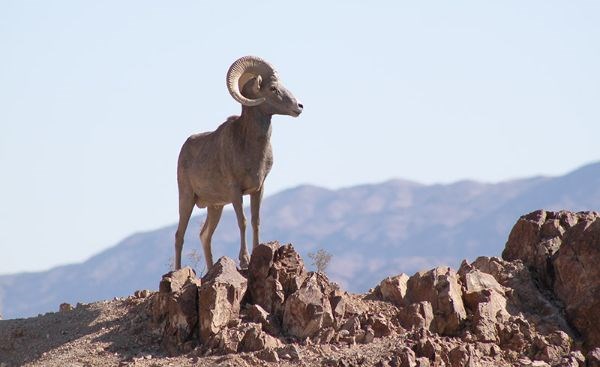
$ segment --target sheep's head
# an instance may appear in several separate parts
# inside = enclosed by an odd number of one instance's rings
[[[288,115],[296,117],[302,112],[303,106],[293,95],[293,94],[282,85],[275,70],[269,63],[262,59],[254,56],[245,56],[234,62],[227,73],[227,86],[230,93],[234,99],[243,105],[248,106],[256,106],[265,113],[270,114],[275,114]]]

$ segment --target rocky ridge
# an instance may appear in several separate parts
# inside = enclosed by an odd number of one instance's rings
[[[520,218],[512,229],[502,257],[480,257],[471,263],[464,261],[458,270],[440,267],[411,275],[401,274],[387,278],[365,295],[347,293],[321,273],[307,272],[301,258],[292,246],[274,242],[260,245],[253,252],[249,269],[242,273],[236,269],[234,261],[223,256],[201,280],[189,267],[163,275],[158,292],[142,291],[123,301],[134,308],[130,320],[115,323],[120,333],[135,338],[139,352],[133,356],[108,346],[103,349],[122,365],[213,365],[306,365],[339,366],[365,365],[410,367],[427,366],[600,366],[600,320],[596,316],[600,300],[600,270],[596,265],[600,259],[600,215],[595,212],[558,212],[536,211]],[[9,355],[3,363],[10,365],[28,361],[17,358],[19,347],[14,342],[11,350],[0,335],[0,356]],[[58,365],[51,352],[29,361],[30,365]],[[57,315],[77,313],[89,306],[83,305],[73,308],[66,304]],[[13,321],[12,328],[4,331],[19,336],[17,320]],[[83,366],[87,359],[80,357]]]

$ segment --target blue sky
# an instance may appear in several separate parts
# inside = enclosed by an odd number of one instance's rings
[[[598,139],[600,135],[600,3],[595,1],[409,2],[283,2],[273,1],[249,2],[69,1],[4,1],[0,3],[0,221],[0,273],[42,269],[87,258],[133,232],[156,228],[177,221],[176,160],[181,143],[192,133],[211,130],[241,109],[228,94],[224,82],[226,70],[236,58],[248,54],[260,55],[275,65],[287,87],[304,103],[305,111],[300,118],[275,117],[272,140],[276,164],[266,183],[267,194],[306,183],[334,188],[401,177],[425,183],[445,183],[469,178],[489,182],[536,175],[559,175],[600,158]]]

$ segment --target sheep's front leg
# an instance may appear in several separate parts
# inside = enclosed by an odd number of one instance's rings
[[[253,251],[259,243],[260,212],[260,207],[262,199],[263,194],[263,190],[261,186],[261,189],[256,192],[251,194],[251,213],[252,217],[251,219],[253,231]]]
[[[246,220],[243,209],[243,197],[241,191],[236,194],[232,196],[232,204],[235,211],[240,232],[240,250],[239,254],[240,268],[243,269],[247,269],[249,264],[250,259],[247,248],[245,235],[246,225]]]
[[[213,260],[211,246],[212,236],[220,220],[223,208],[223,206],[208,206],[206,219],[202,229],[200,233],[200,239],[203,247],[206,264],[206,271],[208,271],[212,268],[213,264]]]

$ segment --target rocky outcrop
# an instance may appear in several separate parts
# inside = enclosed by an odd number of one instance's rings
[[[306,275],[306,271],[302,260],[291,244],[282,246],[277,242],[270,242],[270,243],[258,245],[253,251],[248,271],[248,291],[247,298],[248,302],[259,305],[268,312],[274,314],[280,321],[283,316],[285,302],[288,297],[299,289]]]
[[[520,260],[531,269],[534,277],[543,285],[543,289],[563,305],[568,321],[584,338],[586,347],[590,349],[600,346],[600,320],[597,316],[600,305],[600,268],[598,264],[600,257],[600,215],[596,212],[549,212],[540,210],[521,217],[511,232],[503,256],[507,260]]]
[[[247,280],[238,272],[234,261],[226,257],[223,257],[218,260],[207,274],[203,278],[202,284],[198,291],[199,302],[198,303],[199,333],[200,341],[205,342],[230,323],[238,320],[241,306],[241,302],[246,290],[247,284]]]
[[[467,316],[461,296],[461,286],[456,272],[448,267],[439,267],[426,272],[418,272],[407,280],[407,298],[410,303],[425,302],[429,302],[432,307],[434,315],[433,324],[435,325],[434,331],[443,335],[454,335],[458,333],[461,328],[463,323]]]
[[[398,306],[403,306],[409,303],[406,296],[408,285],[409,276],[405,274],[401,274],[399,275],[385,278],[379,285],[379,290],[384,300],[390,301]]]
[[[597,364],[600,347],[600,329],[596,315],[600,305],[600,269],[594,266],[600,259],[600,219],[597,213],[538,212],[521,217],[511,233],[502,258],[480,257],[471,262],[464,261],[457,271],[447,267],[439,267],[412,275],[400,274],[385,279],[368,295],[349,295],[321,273],[307,272],[301,258],[292,246],[274,242],[257,246],[254,250],[246,278],[238,272],[232,260],[222,257],[201,282],[187,269],[165,275],[155,301],[156,320],[162,321],[163,345],[168,351],[187,350],[199,343],[200,354],[252,353],[258,360],[277,363],[280,359],[302,359],[297,345],[350,345],[375,343],[381,338],[393,338],[398,346],[380,359],[378,366],[580,366]],[[340,359],[335,361],[324,360],[323,365],[344,365],[361,364],[360,358],[352,362]]]
[[[190,267],[185,268],[165,274],[159,284],[159,292],[153,296],[152,319],[162,336],[162,346],[168,353],[172,354],[192,350],[198,343],[198,292],[201,282]]]
[[[311,273],[304,281],[298,290],[291,295],[286,301],[283,316],[283,328],[288,334],[302,339],[315,336],[321,330],[334,326],[334,318],[329,295],[331,293],[329,283],[323,274],[317,273]]]

